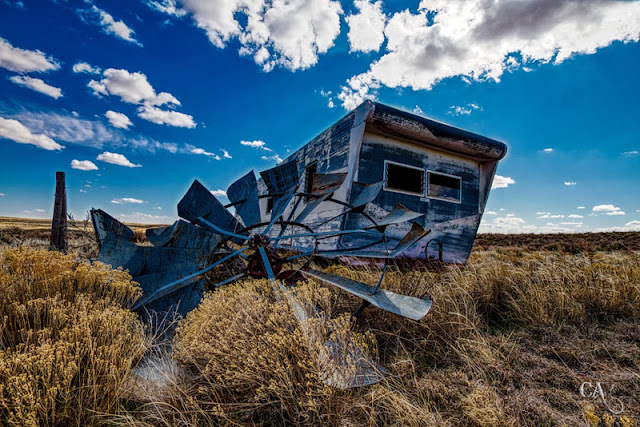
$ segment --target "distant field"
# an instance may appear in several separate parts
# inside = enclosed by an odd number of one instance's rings
[[[51,226],[51,219],[36,219],[26,218],[6,217],[0,216],[0,230],[15,227],[26,231],[31,230],[50,230]],[[135,230],[145,230],[148,228],[159,226],[160,225],[155,225],[131,223],[127,223],[127,225]],[[79,219],[75,222],[81,224],[84,220]]]

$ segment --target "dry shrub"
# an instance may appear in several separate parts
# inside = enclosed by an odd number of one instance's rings
[[[196,310],[190,313],[178,329],[175,340],[174,357],[190,368],[197,386],[194,397],[197,409],[207,420],[278,424],[286,423],[307,424],[327,423],[343,410],[339,395],[351,393],[327,386],[322,380],[326,357],[325,341],[347,343],[368,356],[374,352],[370,336],[353,332],[348,316],[330,320],[322,315],[306,322],[300,322],[292,310],[291,301],[265,281],[251,281],[235,285],[208,295]],[[327,291],[310,285],[298,290],[294,298],[304,306],[311,305],[328,308]]]
[[[142,323],[126,308],[140,295],[140,290],[125,272],[115,271],[100,263],[90,264],[59,253],[19,248],[4,251],[0,258],[0,312],[2,316],[0,327],[0,418],[9,425],[83,425],[99,423],[101,415],[115,410],[121,398],[121,389],[133,365],[145,352],[145,337]]]

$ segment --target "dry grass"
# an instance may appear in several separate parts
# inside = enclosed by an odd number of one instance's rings
[[[92,265],[85,261],[78,261],[73,256],[24,248],[5,250],[0,257],[0,408],[0,418],[6,425],[78,425],[99,424],[102,416],[119,408],[122,395],[121,386],[127,379],[134,364],[144,354],[146,341],[142,324],[127,308],[140,295],[140,289],[131,282],[127,273],[115,271],[99,263]]]
[[[535,250],[513,247],[511,237],[502,245],[495,239],[488,250],[475,250],[467,266],[435,272],[389,270],[383,287],[413,296],[429,296],[435,301],[431,312],[419,323],[369,307],[356,325],[343,316],[358,307],[358,300],[343,292],[312,281],[301,288],[297,297],[335,320],[312,323],[312,335],[352,342],[388,370],[383,382],[351,391],[332,388],[322,382],[321,346],[309,345],[309,332],[297,320],[289,305],[265,282],[247,281],[209,294],[198,309],[181,322],[176,335],[157,345],[132,375],[131,366],[150,346],[135,318],[122,309],[135,292],[124,273],[112,272],[97,265],[96,281],[69,280],[83,275],[87,264],[56,254],[10,250],[2,254],[3,269],[0,311],[21,320],[3,321],[0,373],[14,379],[11,395],[5,377],[0,380],[2,419],[49,424],[100,422],[122,425],[208,425],[212,424],[311,425],[489,425],[493,426],[584,425],[636,425],[640,415],[640,254],[630,249],[601,251],[586,240],[572,246]],[[100,368],[109,380],[74,366],[98,368],[82,345],[56,353],[50,348],[69,348],[71,342],[97,342],[105,349]],[[609,412],[602,400],[581,397],[579,390],[581,382],[601,382],[608,404],[626,407],[620,416]],[[328,271],[374,284],[379,272],[334,265]],[[66,323],[35,308],[46,302],[49,312],[65,313]],[[61,354],[56,358],[35,359],[38,354]],[[18,354],[28,363],[8,364]],[[123,287],[103,284],[106,276]],[[16,408],[23,408],[23,418],[18,418]],[[17,378],[42,378],[36,381],[24,381]],[[30,263],[18,261],[29,254]],[[13,265],[5,260],[11,253]]]

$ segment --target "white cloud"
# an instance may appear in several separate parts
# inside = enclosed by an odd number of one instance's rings
[[[18,48],[13,46],[5,39],[0,37],[0,67],[7,69],[11,71],[20,73],[33,72],[45,72],[60,69],[58,61],[38,50],[29,50]]]
[[[232,159],[232,157],[226,149],[221,149],[221,150],[223,153],[223,158],[228,159]]]
[[[585,207],[584,206],[580,206],[576,208],[580,210],[585,209]]]
[[[222,197],[226,197],[227,195],[226,191],[222,190],[223,189],[220,189],[216,190],[211,190],[210,193],[215,196]]]
[[[625,152],[621,153],[624,155],[638,155],[639,153],[639,151],[637,150],[634,150]]]
[[[144,102],[153,105],[160,105],[167,104],[180,105],[180,102],[171,94],[164,92],[157,94],[155,90],[148,81],[146,75],[140,72],[132,72],[122,69],[109,68],[103,72],[103,79],[97,83],[94,79],[88,84],[96,92],[103,95],[112,95],[119,96],[125,103],[138,104]]]
[[[116,37],[135,44],[139,46],[143,45],[133,37],[135,33],[133,30],[122,21],[116,21],[110,14],[94,5],[91,8],[80,12],[88,22],[101,26],[105,32],[105,33],[113,35]]]
[[[160,225],[163,224],[169,224],[174,222],[176,218],[175,217],[155,215],[139,212],[134,212],[129,214],[122,214],[118,216],[119,220],[129,223],[133,223],[156,224]]]
[[[577,182],[565,181],[564,184],[566,186],[574,186],[578,183]]]
[[[194,146],[187,144],[185,147],[189,153],[198,155],[202,155],[213,158],[213,159],[217,160],[221,160],[220,156],[214,153],[209,152],[201,148],[198,148]]]
[[[416,105],[412,111],[413,113],[421,115],[424,115],[424,113],[422,109],[417,105]]]
[[[71,163],[71,167],[74,169],[85,171],[98,170],[98,167],[92,162],[88,160],[82,160],[82,161],[74,159]]]
[[[569,216],[568,214],[568,218],[578,219],[579,218],[583,218],[583,215],[574,214],[570,214]]]
[[[260,149],[267,151],[272,151],[271,149],[267,147],[265,142],[261,140],[247,141],[243,140],[239,142],[241,145],[250,147]]]
[[[80,189],[79,192],[82,193],[87,193],[87,191],[83,189]]]
[[[372,2],[368,0],[354,0],[354,6],[358,9],[358,13],[345,17],[349,30],[347,35],[350,45],[350,51],[356,51],[365,52],[378,51],[384,41],[384,30],[386,21],[386,17],[382,10],[382,1]]]
[[[44,94],[57,99],[62,97],[62,93],[61,89],[50,85],[43,81],[42,79],[25,76],[13,76],[9,78],[13,83],[33,90]]]
[[[100,149],[106,146],[113,147],[129,147],[152,152],[160,150],[176,153],[179,149],[175,143],[160,142],[143,136],[134,136],[124,135],[120,130],[109,127],[99,120],[91,120],[79,119],[72,115],[64,115],[56,113],[36,112],[28,112],[24,111],[11,117],[21,122],[35,133],[41,133],[55,140],[79,145],[88,146]]]
[[[451,114],[456,116],[465,115],[470,115],[473,111],[477,110],[481,110],[483,109],[476,104],[474,103],[469,103],[464,106],[460,106],[452,105],[449,110],[448,114]]]
[[[597,205],[592,208],[592,211],[597,212],[609,212],[618,211],[621,209],[611,204],[603,204],[601,205]]]
[[[293,0],[289,1],[277,0],[267,2],[263,0],[227,0],[211,3],[198,0],[184,0],[180,2],[184,9],[191,13],[197,26],[205,31],[211,43],[220,48],[224,47],[229,40],[236,38],[241,43],[240,55],[252,56],[255,62],[267,71],[279,66],[294,70],[307,68],[317,63],[319,54],[324,54],[333,46],[336,38],[340,32],[340,17],[342,10],[340,2],[332,0]],[[175,2],[163,0],[157,8],[158,2],[152,2],[155,8],[169,14],[176,14]],[[246,25],[242,25],[236,18],[240,14],[244,15],[242,21],[246,21]]]
[[[546,148],[540,151],[544,152],[552,152],[555,150],[552,148]]]
[[[102,70],[98,67],[91,66],[91,65],[85,62],[79,62],[75,64],[74,64],[71,70],[75,73],[81,73],[94,74],[98,75],[101,74]]]
[[[507,188],[510,184],[515,184],[515,180],[510,177],[506,177],[498,175],[495,175],[492,185],[491,189],[502,188]]]
[[[530,233],[536,231],[537,227],[534,225],[526,225],[526,220],[513,215],[503,217],[497,217],[490,220],[483,219],[478,230],[482,233]]]
[[[110,110],[108,110],[105,114],[111,125],[117,128],[127,129],[133,125],[129,118],[125,114],[117,112]]]
[[[6,196],[5,195],[5,193],[0,193],[0,197]]]
[[[112,95],[120,97],[123,102],[134,104],[141,104],[138,108],[138,116],[154,123],[179,127],[194,128],[196,124],[191,115],[186,114],[171,110],[164,110],[157,107],[165,105],[171,108],[182,105],[178,99],[170,93],[164,92],[157,93],[153,87],[148,81],[146,75],[140,72],[130,72],[126,70],[109,68],[103,72],[103,77],[100,81],[92,80],[87,85],[98,95]]]
[[[60,150],[65,147],[59,144],[47,135],[34,133],[27,127],[17,120],[0,117],[0,138],[6,138],[18,143],[31,144],[46,150]]]
[[[196,124],[191,115],[185,114],[180,112],[169,110],[163,110],[152,105],[145,105],[138,107],[138,116],[141,118],[157,124],[163,124],[176,127],[195,128]]]
[[[620,210],[615,210],[617,211],[607,212],[604,214],[612,216],[624,215],[626,214],[625,212]]]
[[[563,218],[566,216],[561,214],[555,214],[545,213],[537,218],[542,219],[548,219],[550,218],[554,219]]]
[[[146,1],[147,5],[156,10],[163,13],[174,16],[179,17],[185,15],[187,12],[183,9],[179,8],[177,5],[176,0],[158,0],[156,1]]]
[[[536,212],[536,215],[550,215],[550,212],[547,212],[540,211]]]
[[[640,40],[640,2],[616,1],[537,0],[515,1],[471,0],[467,1],[424,0],[419,3],[417,14],[413,14],[407,10],[396,13],[390,18],[385,29],[387,40],[387,52],[371,64],[368,70],[361,74],[371,74],[372,80],[388,87],[409,87],[415,90],[430,89],[444,79],[460,76],[468,81],[499,80],[505,71],[513,71],[519,67],[532,68],[537,65],[552,62],[557,65],[575,54],[591,54],[615,41],[630,42]]]
[[[278,163],[282,162],[284,160],[277,154],[275,154],[271,156],[261,156],[261,158],[262,160],[271,161]]]
[[[134,167],[143,167],[139,164],[134,164],[127,159],[124,155],[105,151],[101,154],[97,156],[97,160],[104,161],[104,162],[116,165],[133,168]]]
[[[137,204],[143,204],[144,202],[143,200],[134,198],[124,197],[126,198],[113,199],[110,203],[117,204],[122,204],[126,203]]]
[[[582,227],[583,223],[584,222],[576,222],[569,221],[565,222],[560,222],[560,225],[565,225],[574,226],[577,228]]]
[[[347,80],[347,85],[342,87],[340,92],[337,97],[342,103],[344,108],[348,110],[352,110],[366,100],[376,98],[377,90],[382,86],[374,77],[373,73],[369,72],[354,76]]]
[[[497,212],[493,211],[485,211],[485,213],[484,211],[485,215],[497,215]]]

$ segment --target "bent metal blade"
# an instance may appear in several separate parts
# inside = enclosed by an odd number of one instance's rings
[[[380,289],[374,294],[372,294],[375,288],[363,283],[343,277],[315,270],[308,270],[305,274],[335,286],[348,292],[366,301],[379,308],[417,321],[423,318],[427,314],[430,309],[432,304],[431,300],[427,298],[423,299],[404,295],[400,295],[384,289]]]

